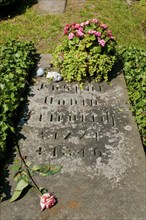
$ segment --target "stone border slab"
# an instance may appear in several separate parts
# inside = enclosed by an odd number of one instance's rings
[[[67,1],[68,0],[39,0],[37,4],[35,6],[36,10],[41,14],[57,14],[64,13],[66,7]]]

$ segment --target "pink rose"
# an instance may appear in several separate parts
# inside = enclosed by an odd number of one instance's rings
[[[73,39],[74,35],[74,33],[70,33],[68,36],[69,40]]]
[[[101,46],[104,47],[106,43],[105,41],[100,39],[99,37],[98,40],[98,41]]]
[[[84,35],[84,33],[82,31],[78,30],[77,30],[76,36],[79,37],[85,36]]]
[[[56,199],[54,195],[47,193],[46,193],[41,196],[40,197],[40,201],[41,211],[45,210],[46,208],[50,208],[55,205],[56,201]]]

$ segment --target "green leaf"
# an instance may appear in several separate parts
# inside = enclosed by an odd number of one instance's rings
[[[48,193],[48,190],[45,188],[40,187],[39,190],[40,190],[42,194]]]
[[[62,166],[59,166],[47,164],[45,165],[34,165],[31,169],[32,172],[34,172],[38,173],[43,176],[52,175],[56,174],[61,171]]]
[[[79,44],[79,50],[84,51],[85,49],[85,44],[81,44],[80,46]]]
[[[50,175],[46,172],[37,172],[42,176],[47,176]]]
[[[28,176],[26,172],[22,170],[21,170],[17,172],[14,177],[14,180],[18,182],[23,179],[27,182],[29,181]],[[33,174],[32,173],[32,175],[33,175]]]
[[[53,175],[59,173],[62,168],[62,166],[51,165],[49,170],[45,173],[42,173],[41,171],[40,175],[45,176],[49,175]]]
[[[42,169],[42,166],[38,165],[34,165],[31,169],[31,171],[38,171]]]
[[[93,54],[99,53],[100,55],[101,51],[101,47],[99,46],[95,46],[97,47],[93,47],[91,50]]]
[[[88,42],[86,45],[86,48],[89,48],[92,44],[92,42]]]
[[[21,165],[20,164],[17,164],[13,165],[11,169],[14,171],[18,171],[21,167]]]
[[[14,191],[14,192],[10,200],[10,202],[13,202],[19,198],[22,192],[23,191]]]
[[[96,40],[96,37],[93,35],[91,35],[87,38],[92,41]]]
[[[17,191],[22,191],[25,187],[29,185],[30,184],[23,179],[21,179],[18,183],[15,189]]]
[[[18,183],[10,200],[10,202],[12,202],[18,199],[20,196],[22,192],[29,184],[28,182],[27,182],[23,179],[21,179]]]
[[[28,167],[33,163],[29,161],[28,162],[27,160],[26,164]]]
[[[14,164],[16,164],[20,163],[20,159],[16,158],[14,161]]]
[[[79,43],[79,38],[78,37],[74,37],[73,40],[74,43],[77,44]]]
[[[22,171],[17,171],[19,172],[16,172],[14,176],[14,180],[18,182],[21,178],[22,180]]]

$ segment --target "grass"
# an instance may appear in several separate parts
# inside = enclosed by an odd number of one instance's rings
[[[38,14],[35,6],[29,7],[32,0],[28,0],[23,2],[23,4],[18,3],[18,7],[14,9],[14,15],[11,11],[9,18],[0,20],[0,44],[4,44],[7,39],[32,40],[35,44],[37,48],[40,53],[52,53],[55,48],[59,43],[63,35],[63,27],[68,23],[73,23],[78,21],[82,21],[94,18],[97,18],[104,22],[109,26],[113,33],[116,38],[118,45],[123,45],[127,46],[130,44],[141,47],[146,49],[146,43],[145,45],[146,37],[143,28],[144,24],[146,20],[146,5],[144,2],[143,4],[138,1],[134,1],[134,2],[130,7],[127,5],[125,0],[86,0],[86,4],[79,4],[78,0],[68,0],[67,6],[66,10],[64,14],[56,15],[40,15]]]

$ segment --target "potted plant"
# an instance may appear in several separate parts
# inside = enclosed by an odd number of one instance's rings
[[[116,42],[111,30],[108,29],[107,25],[103,23],[96,19],[91,20],[80,23],[67,24],[64,29],[64,37],[62,43],[58,46],[53,55],[54,66],[59,69],[60,72],[64,79],[68,82],[76,81],[82,83],[87,77],[93,78],[97,81],[106,80],[107,82],[109,72],[111,71],[116,59],[116,52],[115,48]]]

